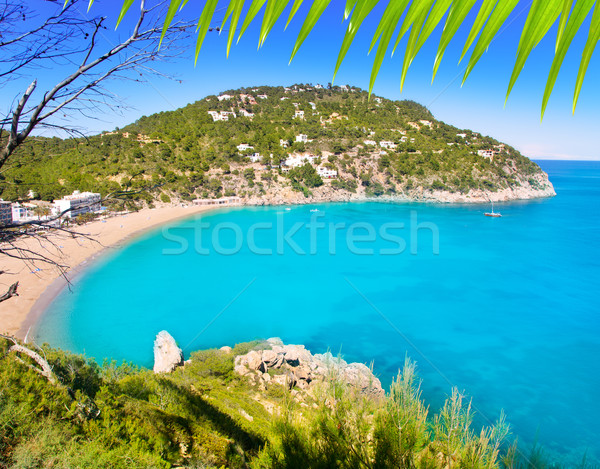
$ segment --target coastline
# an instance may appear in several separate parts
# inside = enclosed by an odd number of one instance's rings
[[[37,240],[20,240],[16,245],[21,248],[45,249],[45,255],[50,259],[64,265],[68,279],[72,281],[87,268],[89,264],[104,254],[107,250],[120,247],[146,232],[164,224],[186,218],[215,209],[215,206],[164,206],[153,209],[146,209],[93,222],[73,228],[73,232],[80,233],[92,239],[71,236],[66,233],[52,233],[41,243]],[[67,284],[59,269],[41,261],[25,262],[21,260],[6,257],[3,261],[2,289],[15,282],[19,282],[18,295],[0,304],[0,332],[23,339],[31,327],[35,324],[46,308],[56,297]]]
[[[157,208],[143,210],[96,221],[72,229],[93,239],[74,238],[64,233],[52,233],[45,244],[24,239],[17,244],[21,247],[47,248],[46,256],[66,266],[67,279],[61,275],[59,269],[42,262],[25,263],[21,260],[9,258],[5,260],[3,267],[6,276],[2,289],[19,280],[18,296],[0,304],[0,332],[24,339],[50,304],[69,283],[73,281],[109,249],[120,247],[146,232],[165,224],[219,208],[219,206],[168,205]],[[363,193],[333,196],[329,187],[323,187],[319,193],[309,197],[292,190],[266,195],[259,199],[246,199],[241,206],[292,205],[344,202],[430,203],[447,204],[485,204],[492,200],[500,202],[521,201],[525,202],[555,196],[554,188],[550,185],[547,190],[537,191],[526,190],[521,192],[496,193],[490,198],[490,193],[479,191],[463,196],[451,195],[444,191],[409,196],[405,195],[370,197]]]

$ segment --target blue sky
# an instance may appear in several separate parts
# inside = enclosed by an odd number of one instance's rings
[[[431,82],[432,68],[441,28],[434,33],[412,64],[402,94],[400,90],[400,72],[403,56],[402,41],[394,57],[385,60],[374,89],[375,94],[392,99],[411,99],[426,105],[437,118],[455,126],[475,130],[509,143],[531,158],[600,159],[596,136],[599,128],[600,89],[596,85],[600,79],[600,66],[595,55],[591,61],[575,115],[570,112],[574,85],[588,24],[584,26],[567,57],[548,106],[544,121],[540,123],[541,100],[554,49],[555,27],[532,53],[505,107],[504,100],[522,25],[525,20],[529,2],[521,2],[509,20],[510,24],[492,44],[462,88],[462,73],[466,64],[457,65],[461,49],[468,32],[468,26],[461,30],[449,47],[433,86]],[[334,0],[289,66],[288,62],[294,42],[308,8],[305,4],[286,32],[283,20],[276,24],[264,47],[257,51],[259,23],[249,29],[238,45],[233,47],[229,59],[225,57],[226,36],[212,33],[207,36],[196,67],[193,60],[194,38],[189,41],[190,52],[177,60],[161,67],[165,72],[175,75],[180,82],[151,77],[147,86],[129,82],[111,82],[110,89],[125,99],[131,108],[122,115],[102,115],[100,119],[80,122],[91,133],[113,129],[155,112],[172,110],[211,94],[227,89],[257,85],[287,85],[295,83],[327,83],[331,81],[334,67],[346,24],[341,22],[345,0]],[[366,20],[335,80],[335,84],[350,84],[368,89],[373,56],[368,56],[368,46],[382,10],[386,3],[382,2]],[[121,0],[95,1],[90,14],[108,16],[110,24],[114,24]],[[181,14],[181,18],[198,18],[204,0],[190,0]],[[15,82],[0,92],[5,106],[23,85]],[[108,42],[128,33],[128,17],[116,33],[110,32],[102,39]],[[60,75],[63,70],[56,68],[42,78],[42,84]]]

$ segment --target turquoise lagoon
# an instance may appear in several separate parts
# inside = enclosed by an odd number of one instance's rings
[[[478,423],[493,422],[504,408],[515,435],[528,445],[537,438],[548,454],[575,465],[587,451],[587,461],[598,461],[600,450],[600,163],[540,161],[555,185],[558,196],[551,199],[496,205],[504,216],[498,220],[482,216],[488,206],[364,203],[306,206],[222,209],[150,232],[92,264],[69,291],[64,291],[52,304],[37,326],[36,339],[102,360],[109,357],[151,367],[154,335],[165,328],[174,336],[187,355],[194,350],[277,336],[289,343],[302,343],[314,352],[341,352],[348,361],[370,362],[387,387],[407,355],[417,362],[426,400],[437,410],[454,385],[472,395]]]

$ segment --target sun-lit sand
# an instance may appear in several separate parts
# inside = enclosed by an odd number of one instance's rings
[[[152,209],[145,209],[137,212],[96,221],[82,226],[73,227],[72,231],[83,234],[91,239],[55,233],[49,235],[47,240],[42,241],[31,239],[20,241],[17,245],[23,248],[29,248],[67,267],[67,277],[73,277],[78,266],[82,267],[103,250],[120,246],[131,237],[162,224],[209,210],[215,207],[199,206],[168,206]],[[56,281],[62,276],[59,269],[45,262],[26,263],[20,260],[2,256],[1,261],[0,289],[3,294],[13,282],[19,281],[18,295],[0,303],[0,332],[23,337],[45,307],[41,303],[50,301],[67,282]],[[43,301],[36,303],[43,295]]]

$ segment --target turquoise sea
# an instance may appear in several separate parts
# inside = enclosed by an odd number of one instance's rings
[[[493,422],[504,408],[513,432],[525,446],[537,439],[548,455],[576,465],[586,452],[588,462],[600,461],[600,162],[539,162],[558,190],[555,198],[522,203],[495,204],[503,218],[483,217],[488,206],[364,203],[307,206],[222,209],[150,232],[101,258],[56,299],[37,326],[36,339],[102,360],[107,357],[151,366],[153,340],[158,331],[168,329],[187,354],[194,350],[277,336],[289,343],[302,343],[314,352],[341,352],[348,361],[374,362],[374,369],[387,387],[407,355],[417,362],[425,398],[436,411],[454,386],[472,395],[478,424]]]

